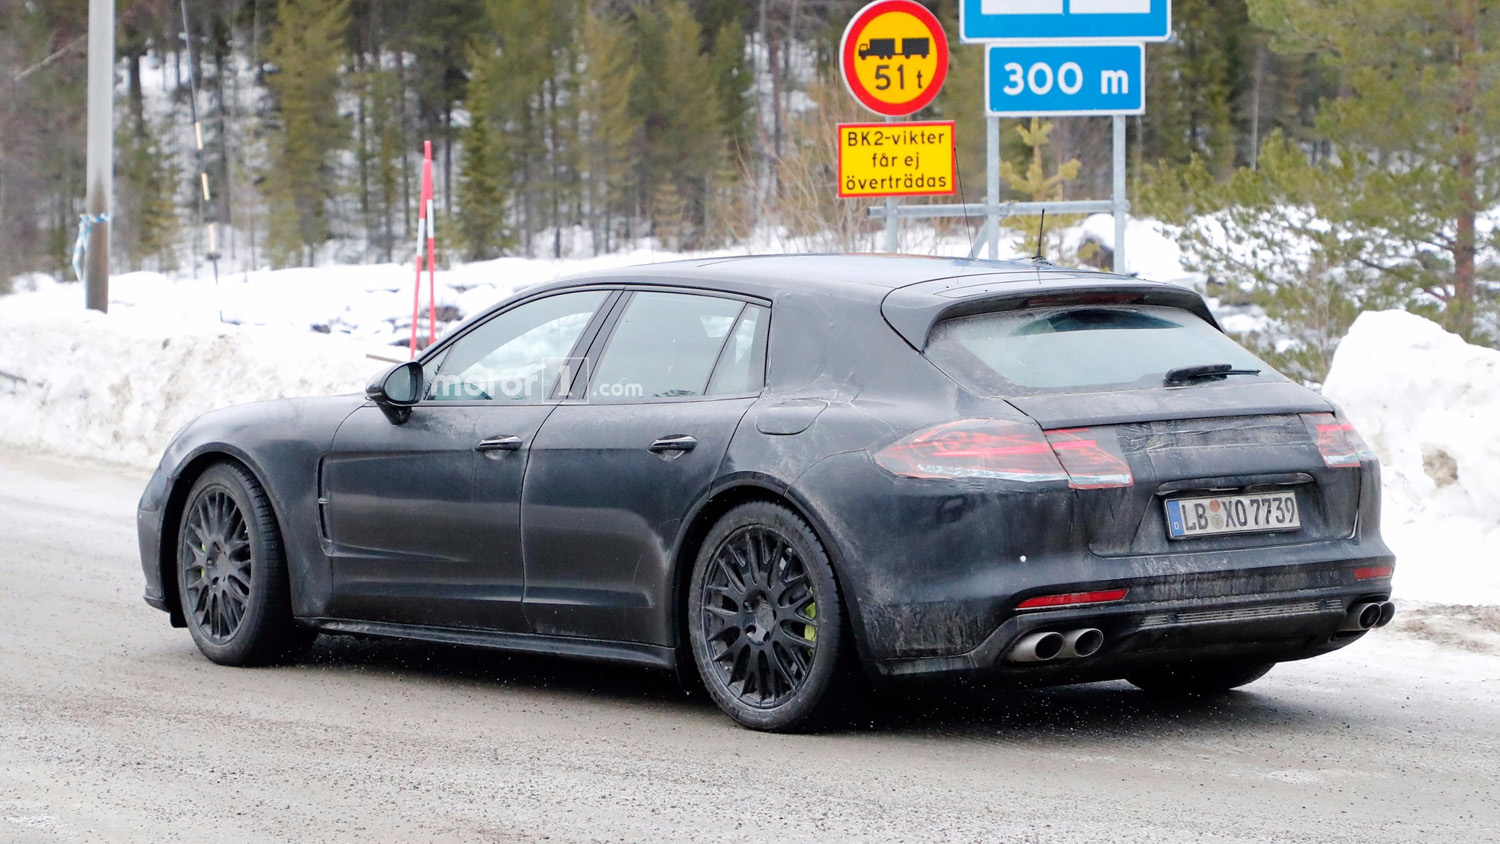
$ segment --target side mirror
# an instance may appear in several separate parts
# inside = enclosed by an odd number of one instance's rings
[[[409,418],[412,406],[420,400],[423,383],[423,369],[417,361],[410,361],[398,365],[378,375],[368,383],[365,395],[378,406],[392,424],[401,425]]]

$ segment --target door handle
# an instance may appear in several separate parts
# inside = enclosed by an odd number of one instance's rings
[[[689,435],[669,435],[657,439],[647,448],[650,452],[658,454],[669,452],[690,452],[697,446],[697,439]]]
[[[511,435],[503,435],[483,439],[474,450],[480,452],[503,451],[517,451],[522,447],[523,441],[519,436]]]

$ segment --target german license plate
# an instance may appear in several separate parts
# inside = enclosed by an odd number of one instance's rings
[[[1168,531],[1170,539],[1182,539],[1202,536],[1292,530],[1300,528],[1300,517],[1294,491],[1172,499],[1165,501]]]

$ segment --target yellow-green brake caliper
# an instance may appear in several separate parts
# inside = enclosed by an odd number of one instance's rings
[[[814,625],[808,624],[803,626],[805,630],[804,635],[807,640],[816,642],[816,629]],[[815,619],[817,614],[816,602],[814,601],[807,606],[806,611],[807,618]]]

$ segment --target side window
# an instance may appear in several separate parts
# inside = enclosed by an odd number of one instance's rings
[[[708,390],[709,395],[743,395],[758,392],[764,385],[767,309],[750,304],[744,310],[717,365]]]
[[[741,312],[747,307],[739,301],[710,296],[653,292],[635,294],[621,317],[597,365],[590,386],[589,401],[603,403],[626,403],[705,395],[712,371]]]
[[[426,396],[430,401],[541,401],[550,397],[560,374],[569,367],[568,357],[597,309],[609,294],[605,291],[583,291],[552,296],[508,310],[468,332],[444,352]]]

